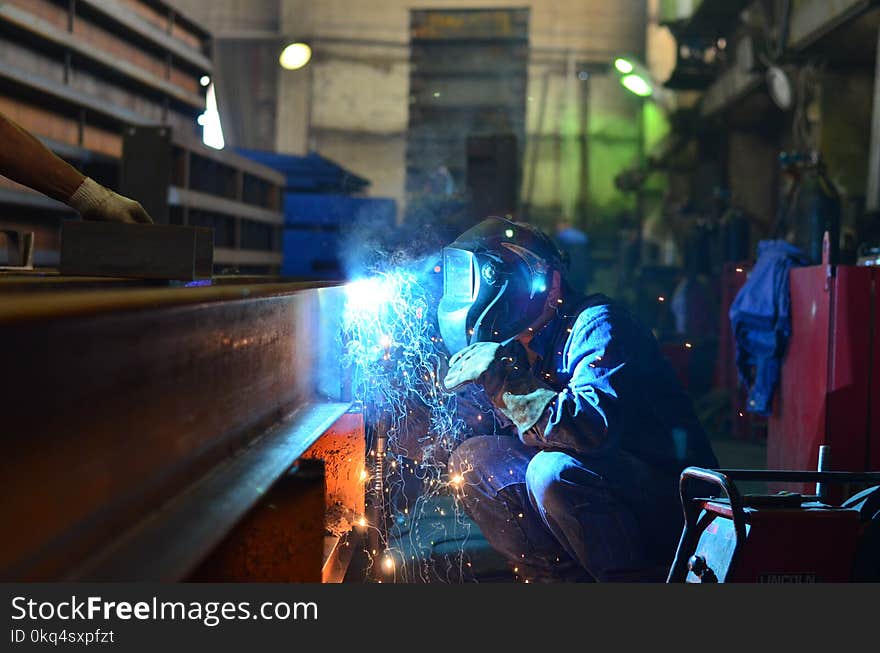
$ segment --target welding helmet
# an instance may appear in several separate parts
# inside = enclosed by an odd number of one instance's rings
[[[448,351],[453,354],[473,343],[484,341],[507,342],[519,336],[544,313],[553,280],[553,270],[562,270],[562,254],[550,238],[529,225],[492,216],[466,231],[443,250],[443,293],[438,309],[439,329]]]

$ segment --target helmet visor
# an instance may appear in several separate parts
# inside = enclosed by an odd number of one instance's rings
[[[475,276],[474,253],[465,250],[447,247],[444,251],[444,278],[443,297],[455,302],[471,303],[475,296]]]
[[[475,268],[476,263],[474,253],[465,250],[449,247],[444,249],[444,277],[443,294],[438,307],[438,324],[442,338],[449,353],[453,354],[465,348],[469,343],[468,318],[477,294]]]

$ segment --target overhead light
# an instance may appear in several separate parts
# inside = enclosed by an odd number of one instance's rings
[[[633,72],[634,68],[633,64],[629,61],[623,58],[617,58],[614,62],[614,66],[620,73],[625,75],[629,74]]]
[[[649,68],[636,57],[624,53],[611,59],[610,69],[618,77],[621,84],[626,90],[641,98],[650,98],[651,102],[668,111],[674,110],[675,104],[673,94],[654,78]]]
[[[790,78],[783,69],[777,66],[772,66],[767,69],[766,76],[767,87],[771,98],[780,109],[789,110],[793,106],[794,100],[794,88]]]
[[[312,53],[311,47],[307,44],[302,42],[297,42],[287,45],[281,53],[279,60],[280,65],[287,70],[296,70],[302,68],[310,61]]]
[[[621,80],[621,84],[629,91],[640,97],[647,97],[651,95],[653,91],[652,87],[645,79],[638,75],[634,74],[626,74]]]
[[[204,87],[206,87],[210,85],[211,81],[210,77],[207,75],[203,75],[200,79],[200,85]]]

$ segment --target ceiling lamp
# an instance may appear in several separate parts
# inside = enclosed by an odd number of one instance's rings
[[[629,91],[640,97],[647,97],[652,95],[653,91],[651,84],[638,74],[629,74],[622,77],[621,84]]]
[[[286,46],[281,53],[279,58],[279,62],[282,67],[288,70],[297,70],[305,66],[311,60],[312,52],[311,48],[308,44],[301,42],[295,42]]]
[[[634,66],[631,62],[624,58],[618,58],[614,61],[614,65],[617,71],[624,75],[632,73],[634,69]]]

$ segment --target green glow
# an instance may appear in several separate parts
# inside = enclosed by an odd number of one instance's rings
[[[621,80],[622,85],[637,96],[644,97],[650,96],[652,93],[652,88],[650,84],[641,77],[635,74],[630,74],[623,77]]]
[[[633,72],[634,68],[633,64],[625,59],[621,58],[617,58],[614,62],[614,66],[620,73],[625,75]]]
[[[505,230],[505,236],[508,238],[513,238],[514,234],[514,230],[509,228]]]
[[[663,139],[667,137],[670,131],[670,125],[664,110],[655,103],[650,102],[643,104],[643,124],[644,146],[645,152],[650,153],[661,146]]]

